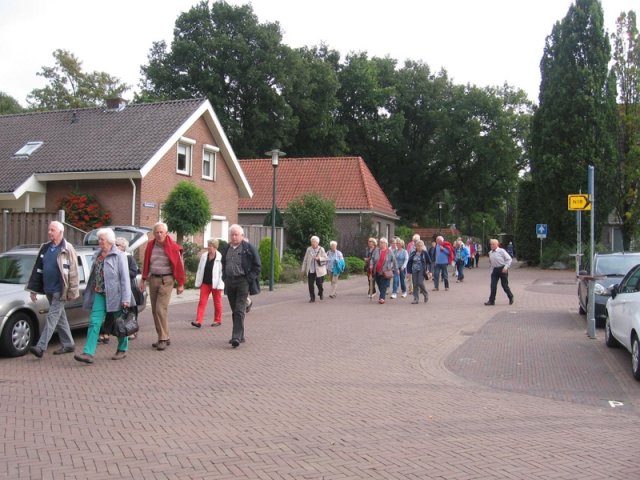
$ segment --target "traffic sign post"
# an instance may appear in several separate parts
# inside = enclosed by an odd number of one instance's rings
[[[546,224],[536,224],[536,234],[538,239],[539,237],[540,241],[540,261],[542,261],[542,240],[546,238],[548,233],[548,225]]]
[[[591,211],[592,209],[591,199],[590,195],[586,194],[568,194],[568,210],[573,211]]]

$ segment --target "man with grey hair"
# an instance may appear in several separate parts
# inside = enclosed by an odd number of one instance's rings
[[[25,289],[31,292],[31,300],[35,302],[38,294],[46,295],[50,305],[44,328],[36,345],[30,348],[30,352],[38,358],[42,357],[54,332],[57,331],[62,345],[54,354],[60,354],[71,353],[76,349],[65,311],[65,302],[79,297],[79,283],[77,254],[72,245],[63,238],[64,230],[63,224],[58,221],[52,221],[48,228],[48,235],[49,241],[41,246]]]
[[[261,260],[256,248],[244,239],[244,231],[240,225],[234,224],[229,227],[229,242],[222,251],[222,277],[225,287],[226,294],[232,311],[233,329],[230,343],[234,349],[245,342],[244,329],[244,319],[247,308],[247,298],[249,294],[254,295],[260,293],[260,286]]]

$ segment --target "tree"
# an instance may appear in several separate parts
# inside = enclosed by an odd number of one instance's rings
[[[284,214],[284,218],[287,234],[287,242],[291,250],[301,258],[309,245],[310,237],[314,235],[320,237],[320,242],[328,247],[328,243],[335,238],[337,232],[335,223],[336,215],[335,202],[323,199],[318,193],[309,193],[289,203]]]
[[[206,96],[211,102],[238,156],[244,158],[262,156],[265,151],[291,143],[297,123],[283,95],[285,62],[290,49],[281,44],[282,36],[278,22],[260,24],[250,5],[236,7],[223,2],[212,2],[211,7],[204,1],[177,17],[170,51],[164,42],[155,42],[148,57],[149,63],[142,67],[143,78],[141,99],[189,98]]]
[[[162,216],[170,231],[175,231],[177,235],[177,239],[178,243],[182,243],[184,235],[196,234],[204,229],[211,219],[211,210],[209,200],[204,190],[190,182],[186,181],[181,181],[172,190],[163,206],[162,212]]]
[[[612,36],[614,47],[613,57],[614,61],[613,68],[617,78],[620,96],[619,114],[620,118],[620,151],[621,161],[617,179],[616,212],[621,225],[624,250],[629,250],[632,238],[638,233],[638,226],[640,222],[640,198],[639,194],[640,186],[640,37],[636,23],[636,12],[631,11],[627,13],[622,12],[616,22],[616,31]]]
[[[548,223],[550,238],[570,244],[575,244],[575,216],[566,211],[567,194],[586,192],[587,166],[595,165],[597,202],[596,235],[613,206],[612,196],[607,193],[615,189],[613,174],[617,168],[616,139],[617,123],[615,81],[609,74],[610,45],[603,27],[603,13],[599,0],[576,0],[563,20],[555,24],[551,34],[547,39],[541,63],[541,85],[538,108],[533,117],[532,132],[531,173],[535,191],[534,203],[530,205],[536,215],[537,223]]]
[[[42,67],[42,71],[36,74],[47,79],[49,83],[46,87],[32,90],[26,100],[32,108],[40,110],[50,110],[91,107],[103,105],[106,98],[119,96],[130,88],[127,84],[121,83],[119,79],[104,72],[97,71],[86,73],[82,71],[82,62],[69,51],[58,49],[53,54],[56,64],[52,67]]]
[[[271,246],[272,242],[270,237],[261,239],[258,250],[260,256],[262,267],[261,274],[261,278],[264,282],[270,280],[271,268]],[[279,254],[277,252],[277,246],[274,256],[274,282],[276,283],[279,281],[282,268]]]
[[[3,92],[0,92],[0,115],[7,114],[11,114],[20,113],[24,110],[17,100],[7,94]]]

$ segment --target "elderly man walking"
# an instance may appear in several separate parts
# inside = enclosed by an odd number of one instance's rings
[[[497,290],[497,285],[499,279],[502,284],[501,285],[509,300],[511,306],[514,302],[514,297],[509,287],[508,278],[508,270],[512,262],[511,256],[503,249],[499,247],[499,243],[497,239],[491,239],[489,243],[490,247],[489,257],[491,268],[491,283],[489,300],[484,304],[490,306],[495,305],[495,301]]]
[[[244,231],[241,226],[234,224],[229,229],[230,240],[222,252],[222,274],[226,293],[232,312],[233,327],[232,336],[229,342],[234,348],[245,342],[244,329],[244,319],[247,307],[247,298],[249,294],[255,295],[261,292],[259,284],[261,269],[261,260],[256,248],[244,239]]]
[[[45,326],[37,344],[30,348],[30,352],[38,358],[42,357],[54,332],[57,331],[62,345],[54,354],[61,354],[74,352],[75,346],[71,333],[65,310],[65,302],[79,297],[79,287],[77,254],[72,245],[63,238],[64,228],[62,222],[53,221],[49,224],[48,233],[49,242],[42,245],[38,254],[25,290],[31,291],[31,300],[35,302],[38,293],[46,295],[50,305],[46,320]]]
[[[168,234],[168,226],[162,222],[157,222],[153,228],[153,239],[148,244],[146,248],[143,262],[142,277],[139,290],[144,291],[146,282],[149,286],[149,296],[158,340],[151,345],[159,351],[165,350],[170,344],[168,317],[168,308],[175,280],[177,284],[177,295],[182,294],[186,277],[182,257],[182,247],[175,242]]]

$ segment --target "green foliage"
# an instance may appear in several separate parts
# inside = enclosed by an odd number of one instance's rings
[[[519,213],[516,231],[517,245],[517,253],[519,261],[525,261],[531,264],[538,264],[540,260],[540,242],[535,232],[535,225],[541,223],[546,223],[538,219],[538,215],[530,206],[536,203],[535,190],[535,185],[530,181],[524,180],[520,182],[518,202],[518,211]],[[549,232],[551,238],[557,238],[554,232]]]
[[[0,115],[21,113],[24,110],[17,100],[5,93],[0,91]]]
[[[302,259],[311,238],[314,234],[320,238],[320,243],[328,248],[328,242],[336,237],[335,219],[336,215],[335,202],[324,199],[316,193],[310,193],[292,201],[288,204],[284,218],[288,236],[288,244],[290,249]]]
[[[179,244],[185,235],[194,234],[200,232],[207,224],[210,220],[211,216],[211,209],[208,198],[203,189],[188,181],[180,181],[170,193],[168,198],[163,206],[162,216],[170,231],[176,231]]]
[[[395,228],[395,235],[405,241],[405,244],[411,241],[413,234],[413,230],[411,227],[404,225],[396,225]]]
[[[575,257],[571,257],[571,254],[575,254],[575,250],[561,242],[555,241],[552,241],[543,243],[542,257],[539,265],[543,268],[549,268],[555,262],[559,261],[575,268]]]
[[[184,263],[186,271],[194,273],[197,271],[198,266],[200,258],[201,251],[201,247],[197,244],[193,242],[184,242],[182,245],[183,251],[183,255]]]
[[[364,259],[357,257],[351,256],[347,256],[349,257],[345,257],[345,273],[351,275],[355,274],[356,275],[362,274],[364,271],[364,266],[365,264]]]
[[[613,70],[617,78],[620,95],[620,108],[618,109],[620,122],[619,148],[620,160],[616,181],[617,189],[608,193],[615,197],[617,216],[622,225],[623,243],[624,250],[629,250],[632,239],[640,233],[640,197],[637,191],[640,184],[640,36],[636,22],[636,15],[634,11],[622,12],[616,22],[616,32],[611,35],[614,43],[613,64]]]
[[[96,71],[88,73],[82,71],[82,62],[69,51],[58,49],[52,53],[55,60],[55,67],[43,67],[37,75],[45,78],[50,83],[43,88],[32,90],[26,100],[33,109],[44,110],[51,110],[100,106],[104,104],[105,98],[121,96],[125,91],[129,90],[129,86],[123,83],[117,78],[106,73]]]
[[[271,248],[272,242],[270,237],[266,237],[261,240],[258,249],[262,265],[261,278],[264,281],[269,281],[271,272]],[[280,258],[276,247],[274,254],[274,283],[278,283],[280,278],[281,271]]]
[[[301,261],[295,253],[290,251],[285,251],[281,263],[281,271],[279,279],[280,283],[298,283],[301,279]]]
[[[541,78],[540,103],[533,119],[531,141],[531,176],[535,191],[528,206],[532,209],[538,223],[547,223],[554,238],[570,242],[575,238],[575,215],[567,210],[567,194],[587,192],[587,166],[595,166],[595,190],[597,195],[596,236],[613,207],[613,197],[610,193],[617,187],[614,175],[618,168],[619,160],[616,150],[617,124],[615,83],[609,73],[610,45],[604,26],[602,7],[598,0],[576,0],[562,20],[555,24],[547,42],[541,62]],[[585,222],[583,231],[587,231],[588,215],[583,215]]]

